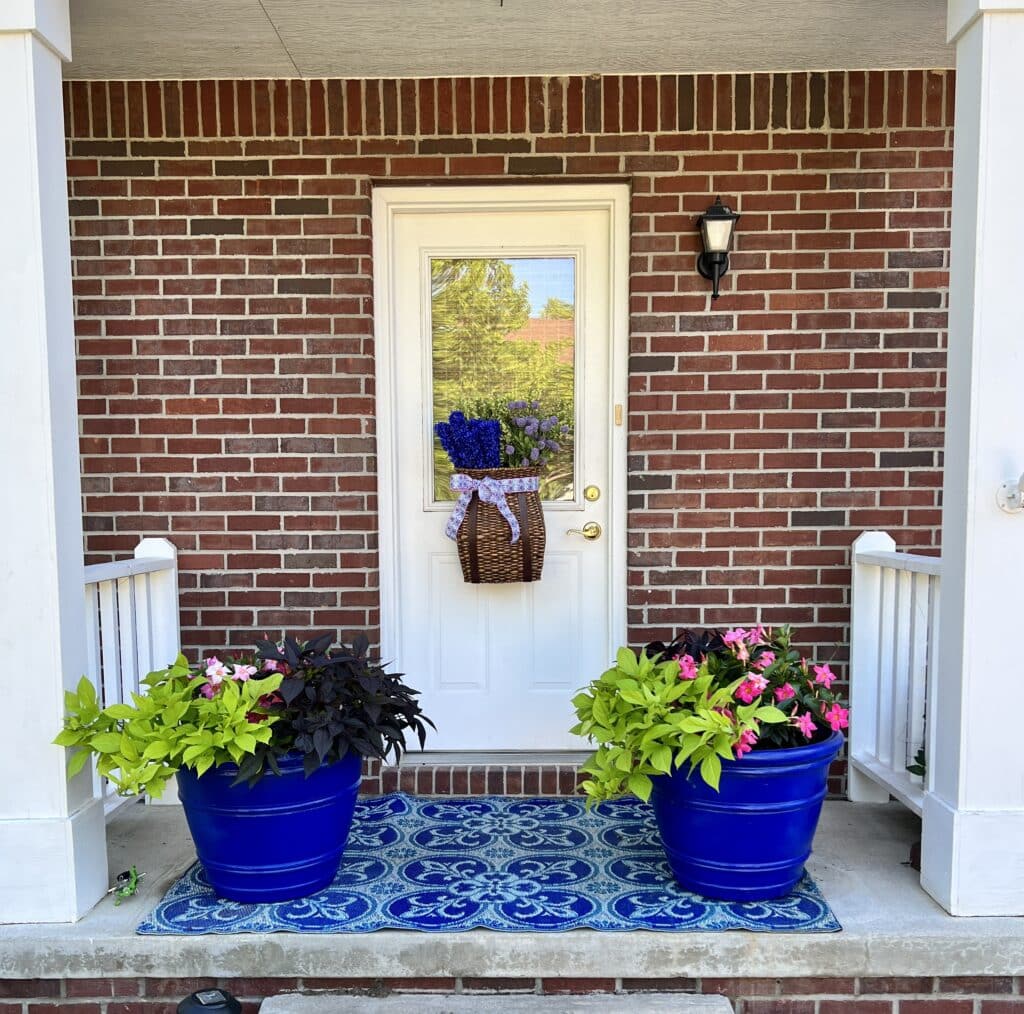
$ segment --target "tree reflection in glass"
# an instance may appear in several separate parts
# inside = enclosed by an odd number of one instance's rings
[[[431,312],[433,396],[433,423],[447,419],[450,412],[457,408],[469,415],[487,415],[487,404],[517,400],[538,401],[564,419],[574,420],[575,336],[575,259],[570,257],[534,258],[435,258],[431,260]],[[574,496],[574,445],[571,437],[553,457],[540,482],[543,500],[571,500]],[[452,465],[432,433],[435,501],[448,501],[456,498],[449,488]]]

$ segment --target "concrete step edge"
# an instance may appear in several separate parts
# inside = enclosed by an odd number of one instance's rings
[[[724,996],[675,993],[590,994],[586,995],[483,994],[463,994],[455,995],[403,993],[380,998],[327,993],[307,994],[293,993],[276,995],[263,1001],[259,1014],[620,1014],[732,1014],[731,1004]]]

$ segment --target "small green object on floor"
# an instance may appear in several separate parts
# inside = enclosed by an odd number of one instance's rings
[[[119,874],[116,879],[115,886],[109,889],[107,893],[115,896],[114,906],[119,906],[122,900],[135,895],[138,890],[139,883],[146,874],[138,872],[137,867],[133,864],[130,869]]]

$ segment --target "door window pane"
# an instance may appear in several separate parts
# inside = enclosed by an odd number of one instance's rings
[[[542,413],[575,422],[574,398],[576,333],[575,258],[518,257],[514,258],[431,258],[431,313],[433,422],[447,420],[451,411],[462,410],[467,416],[488,417],[488,405],[513,401],[539,402]],[[573,436],[558,435],[559,450],[553,452],[541,478],[541,498],[548,501],[574,500],[575,457]],[[435,502],[456,499],[448,484],[453,468],[432,429]]]

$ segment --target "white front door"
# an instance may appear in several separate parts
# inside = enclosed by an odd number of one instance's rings
[[[573,692],[605,669],[625,636],[625,500],[626,297],[628,191],[624,185],[406,188],[378,188],[374,196],[374,232],[383,657],[421,691],[423,708],[438,726],[428,750],[503,751],[580,749],[583,743],[570,735]],[[526,584],[465,584],[454,543],[443,532],[455,496],[448,491],[446,460],[433,433],[434,422],[472,399],[491,396],[515,400],[539,398],[542,412],[558,409],[575,423],[571,445],[554,454],[543,488],[547,545],[542,580]],[[601,536],[591,541],[576,533],[591,521],[601,526]]]

